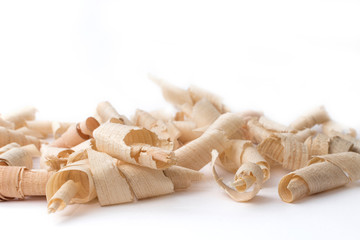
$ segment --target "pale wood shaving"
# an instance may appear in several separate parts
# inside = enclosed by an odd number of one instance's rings
[[[15,124],[12,122],[5,120],[1,115],[0,117],[0,126],[3,127],[10,129],[14,129],[15,128]]]
[[[338,123],[332,120],[330,120],[322,124],[322,130],[326,135],[331,136],[329,137],[340,135],[338,134],[347,135],[350,137],[356,138],[356,136],[357,134],[355,129],[345,127]]]
[[[281,164],[285,169],[294,170],[304,167],[309,157],[308,149],[304,144],[296,140],[296,139],[291,133],[286,135],[273,135],[267,138],[258,145],[257,148],[259,152],[266,160],[270,159]]]
[[[259,123],[257,119],[252,119],[247,122],[247,136],[246,138],[251,140],[253,143],[258,144],[260,143],[271,136],[273,133],[270,131],[264,128],[262,124]]]
[[[171,166],[163,171],[166,177],[168,177],[172,182],[174,186],[175,191],[187,189],[191,184],[194,181],[199,181],[203,178],[203,174],[197,171],[179,166]]]
[[[205,98],[201,99],[202,100],[197,101],[195,105],[193,106],[191,114],[191,120],[196,123],[197,127],[207,127],[211,124],[221,115],[220,113],[210,101]]]
[[[290,124],[290,127],[296,130],[302,130],[306,128],[310,128],[317,124],[320,124],[330,120],[329,116],[324,107],[320,106],[311,110],[298,118]]]
[[[94,181],[99,202],[101,206],[111,205],[116,204],[124,203],[133,201],[134,197],[125,177],[120,173],[116,165],[117,160],[106,154],[89,149],[87,151],[90,165],[93,176]]]
[[[135,114],[134,119],[134,123],[138,126],[143,127],[155,133],[161,139],[163,139],[173,143],[173,149],[175,149],[179,147],[178,139],[181,133],[180,132],[172,122],[168,121],[169,122],[164,122],[163,120],[157,119],[150,114],[142,110],[138,109]]]
[[[255,197],[260,190],[262,186],[263,182],[263,173],[260,167],[256,164],[249,162],[243,164],[239,169],[235,175],[235,178],[233,184],[233,188],[225,184],[222,179],[217,173],[215,168],[215,164],[218,158],[218,153],[215,149],[212,152],[212,157],[211,166],[213,175],[215,180],[219,186],[223,188],[228,195],[234,200],[240,202],[245,202],[250,200]],[[243,192],[248,188],[243,186],[244,184],[248,186],[250,185],[254,185],[253,190],[248,192]]]
[[[191,121],[173,121],[173,123],[178,130],[180,134],[178,138],[183,144],[185,144],[196,139],[197,138],[201,136],[203,132],[199,131],[196,130],[197,127],[195,123]]]
[[[360,155],[356,153],[346,152],[315,157],[309,161],[309,166],[288,174],[282,178],[279,184],[279,194],[282,200],[286,202],[292,202],[308,195],[336,188],[344,185],[352,181],[360,180]]]
[[[40,152],[39,151],[35,146],[36,145],[30,144],[32,145],[28,145],[20,147],[15,147],[11,148],[7,151],[1,154],[0,155],[0,165],[15,166],[22,166],[31,169],[33,165],[33,159],[31,158],[35,157],[40,156]]]
[[[23,167],[13,166],[0,166],[0,200],[9,200],[15,198],[19,199],[23,199],[27,196],[44,196],[46,184],[49,178],[52,174],[52,172],[48,172],[44,170],[29,170]]]
[[[39,150],[40,148],[40,140],[37,138],[30,136],[25,135],[14,130],[12,130],[2,127],[0,127],[0,147],[7,145],[7,144],[15,142],[21,145],[22,146],[30,144],[34,144]]]
[[[171,180],[164,175],[163,171],[135,165],[129,164],[123,164],[119,163],[118,168],[120,171],[126,178],[131,188],[137,199],[141,199],[159,196],[167,194],[174,192],[174,186]]]
[[[41,150],[40,167],[49,171],[57,171],[59,170],[67,164],[69,156],[74,152],[74,150],[67,148],[62,148],[54,147],[47,145],[42,145]]]
[[[97,149],[123,161],[156,169],[164,169],[175,164],[174,152],[171,151],[173,144],[166,140],[159,139],[156,134],[144,128],[113,123],[108,122],[102,125],[94,131],[94,137],[96,141],[96,147]]]
[[[100,102],[97,106],[96,111],[98,115],[100,118],[101,123],[104,123],[110,120],[111,119],[115,119],[119,120],[119,123],[128,125],[132,125],[132,123],[126,116],[122,115],[120,115],[112,105],[107,101],[103,101],[105,102]]]
[[[54,139],[57,139],[62,136],[61,135],[67,131],[70,126],[75,125],[75,123],[69,122],[59,122],[55,121],[53,122],[52,123],[52,132]]]
[[[274,121],[264,116],[261,116],[258,121],[265,129],[272,132],[283,133],[290,132],[294,132],[294,130],[289,127]]]
[[[325,155],[329,153],[330,143],[330,139],[327,135],[320,133],[313,137],[315,138],[309,137],[304,143],[308,149],[309,157],[315,156],[318,155]]]
[[[16,111],[3,115],[4,120],[8,121],[9,122],[13,122],[14,124],[14,128],[16,129],[25,126],[27,120],[33,120],[35,119],[35,115],[37,111],[36,108],[32,107],[28,106],[30,107],[25,107],[21,109],[16,110]]]
[[[200,88],[193,85],[191,85],[188,90],[193,101],[195,103],[205,98],[206,99],[213,104],[221,114],[228,112],[229,112],[229,110],[222,102],[221,98],[218,96],[212,93]]]
[[[51,176],[46,186],[46,195],[48,202],[48,212],[55,212],[62,209],[70,203],[85,203],[90,201],[96,197],[95,185],[93,179],[89,165],[87,160],[83,160],[67,165]]]
[[[193,101],[188,91],[182,89],[168,83],[160,79],[153,76],[149,76],[152,81],[154,82],[161,88],[164,99],[170,103],[178,107],[182,105],[187,104],[191,106],[193,105]]]
[[[89,117],[84,121],[75,125],[71,125],[61,137],[55,140],[51,145],[55,147],[57,147],[70,148],[79,144],[85,141],[91,137],[92,137],[92,133],[95,129],[99,127],[99,124],[95,118],[91,117]]]

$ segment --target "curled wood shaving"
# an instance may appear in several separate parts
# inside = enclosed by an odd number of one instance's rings
[[[221,98],[218,96],[212,93],[198,87],[192,85],[192,86],[189,87],[188,91],[194,103],[196,103],[201,100],[205,98],[206,99],[210,102],[212,103],[212,105],[216,107],[218,111],[222,114],[228,112],[229,112],[229,110],[222,102]]]
[[[174,186],[175,191],[187,189],[191,184],[194,181],[199,181],[203,178],[203,174],[197,171],[179,166],[171,166],[163,171],[166,177],[168,177],[172,182]]]
[[[175,164],[174,152],[171,151],[173,144],[166,140],[159,139],[156,134],[144,128],[113,123],[105,123],[94,131],[94,137],[96,141],[96,147],[97,149],[123,161],[130,163],[144,166],[155,169],[164,169]]]
[[[320,133],[313,138],[311,136],[303,143],[307,146],[309,155],[310,157],[312,156],[321,155],[325,155],[329,153],[330,142],[330,138],[327,135]]]
[[[178,107],[187,104],[191,106],[193,105],[193,102],[189,92],[170,84],[160,79],[153,76],[149,76],[151,80],[155,83],[161,88],[164,99],[174,105]]]
[[[221,115],[220,113],[214,106],[210,101],[205,98],[204,98],[200,100],[193,106],[191,114],[191,120],[195,122],[198,128],[199,127],[207,127],[211,124]]]
[[[264,128],[264,126],[257,121],[259,120],[253,119],[252,119],[247,122],[247,138],[251,140],[253,143],[258,144],[260,143],[271,136],[273,133],[270,131]]]
[[[219,159],[221,163],[222,167],[223,167],[228,171],[234,173],[238,170],[241,165],[246,162],[250,162],[256,164],[260,167],[263,172],[264,178],[263,176],[264,181],[268,180],[270,176],[270,167],[267,161],[261,156],[257,150],[253,145],[251,141],[245,140],[241,140],[235,139],[237,140],[230,140],[224,152],[219,155]]]
[[[122,174],[126,177],[128,183],[137,199],[141,199],[159,196],[167,194],[174,192],[174,186],[171,180],[164,175],[163,171],[135,165],[130,164],[118,162],[118,168]]]
[[[13,147],[11,148],[7,151],[1,154],[0,155],[0,165],[15,166],[23,166],[29,169],[31,169],[33,165],[33,162],[32,157],[40,156],[40,152],[39,151],[35,146],[36,145],[30,144],[32,145],[28,145],[20,147]]]
[[[99,202],[101,206],[111,205],[133,201],[134,197],[125,177],[121,174],[116,166],[117,160],[113,158],[105,153],[98,152],[91,149],[87,150],[90,165],[93,176],[94,181]]]
[[[258,121],[259,121],[259,125],[260,124],[267,130],[272,132],[281,133],[294,132],[294,130],[290,128],[289,127],[276,122],[264,116],[261,116]]]
[[[54,139],[58,139],[61,135],[67,131],[70,126],[75,125],[75,123],[67,122],[60,122],[54,121],[56,122],[52,122],[52,132]]]
[[[263,182],[263,173],[260,167],[256,164],[249,162],[244,163],[238,170],[235,175],[233,184],[233,188],[225,184],[222,179],[217,173],[215,168],[215,164],[218,158],[218,153],[215,149],[212,152],[212,159],[211,163],[212,171],[214,178],[220,187],[222,187],[229,196],[234,200],[239,202],[243,202],[248,201],[255,197],[260,190],[262,186]],[[253,190],[248,192],[244,192],[250,185],[254,185]]]
[[[330,120],[329,116],[324,107],[322,106],[321,106],[316,108],[301,116],[290,124],[290,127],[296,130],[302,130],[306,128],[310,128],[317,124],[320,124]]]
[[[3,127],[10,129],[14,129],[15,128],[15,124],[12,122],[5,120],[1,115],[0,117],[0,126]]]
[[[302,143],[296,140],[296,138],[291,134],[286,135],[273,135],[267,138],[258,145],[257,148],[260,154],[267,160],[271,160],[280,163],[285,169],[294,170],[304,167],[309,157],[308,150],[306,146]]]
[[[97,105],[96,112],[99,115],[101,123],[104,123],[110,120],[111,119],[117,119],[121,124],[132,125],[132,123],[126,116],[122,115],[120,115],[112,105],[107,101],[103,102],[101,102]]]
[[[350,141],[344,139],[339,136],[333,136],[330,141],[329,150],[329,152],[330,154],[335,153],[347,152],[351,150],[354,144]]]
[[[284,202],[292,202],[308,195],[336,188],[344,185],[352,181],[360,180],[360,155],[356,153],[346,152],[315,157],[309,161],[309,166],[308,166],[286,175],[282,178],[279,184],[279,195]]]
[[[243,135],[243,131],[242,128],[244,125],[242,118],[237,115],[233,113],[227,113],[222,115],[198,138],[192,141],[181,147],[175,151],[175,155],[178,160],[177,165],[196,170],[199,170],[211,161],[211,150],[215,148],[218,152],[222,152],[226,147],[228,140],[234,137],[238,137]]]
[[[42,145],[41,149],[41,153],[40,164],[41,168],[50,171],[57,171],[59,170],[67,164],[69,156],[74,152],[74,150],[67,148],[62,148],[54,147],[46,145]]]
[[[142,110],[138,109],[135,114],[134,119],[135,124],[138,126],[143,127],[155,133],[161,139],[163,139],[173,143],[173,149],[174,149],[178,148],[179,144],[177,140],[180,135],[180,132],[172,122],[165,122],[162,120],[154,118],[152,115]]]
[[[0,148],[0,154],[2,154],[13,148],[17,148],[22,146],[15,142],[12,143],[10,143]]]
[[[99,125],[98,121],[94,118],[93,117],[89,117],[84,121],[75,125],[71,125],[61,137],[55,140],[51,145],[55,147],[70,148],[79,144],[92,137],[92,133]]]
[[[322,124],[322,131],[327,135],[331,137],[333,136],[342,135],[347,135],[350,137],[356,138],[356,136],[357,134],[355,129],[351,128],[347,128],[336,122],[332,120],[330,120]]]
[[[34,120],[32,121],[26,121],[25,124],[26,128],[33,131],[38,133],[42,135],[44,137],[42,138],[47,138],[48,136],[52,134],[53,128],[52,129],[53,123],[50,121],[46,121]]]
[[[40,148],[40,140],[36,138],[31,136],[27,136],[14,130],[7,129],[3,127],[0,127],[0,147],[7,145],[7,144],[16,142],[22,146],[30,144],[34,144],[39,150]]]
[[[26,127],[22,127],[15,130],[20,133],[25,135],[30,136],[41,139],[43,139],[47,137],[41,133],[30,129]]]
[[[95,185],[93,179],[89,165],[87,160],[83,160],[67,165],[51,176],[46,186],[46,195],[48,202],[48,211],[51,213],[61,210],[65,207],[70,203],[85,203],[90,201],[96,197]]]
[[[33,120],[35,119],[35,115],[37,111],[36,108],[32,107],[25,107],[21,109],[20,109],[5,115],[3,117],[6,121],[14,123],[14,128],[16,129],[25,126],[27,120]]]
[[[48,172],[44,170],[29,170],[23,167],[13,166],[0,166],[0,200],[9,200],[15,198],[19,199],[23,199],[27,196],[45,196],[45,187],[47,182],[49,178],[52,174],[52,172]]]
[[[197,128],[196,124],[194,122],[190,121],[173,121],[173,123],[180,133],[178,138],[181,142],[181,143],[185,144],[189,142],[194,140],[202,135],[203,132],[196,130]]]
[[[305,142],[305,140],[311,136],[314,136],[316,133],[317,132],[310,129],[311,128],[306,128],[306,129],[299,131],[292,135],[296,138],[294,139],[298,140],[300,142]]]

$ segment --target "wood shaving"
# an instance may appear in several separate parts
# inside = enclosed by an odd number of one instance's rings
[[[26,199],[32,196],[46,196],[49,213],[60,211],[70,204],[87,203],[96,198],[101,206],[127,203],[186,190],[193,182],[202,180],[204,174],[198,171],[210,163],[213,177],[219,186],[234,200],[238,202],[250,201],[258,194],[271,175],[270,166],[279,165],[286,169],[293,171],[282,178],[278,187],[279,196],[285,202],[292,202],[305,196],[339,187],[360,178],[360,142],[354,129],[345,127],[331,119],[324,107],[318,107],[301,116],[288,125],[273,121],[262,113],[254,111],[231,112],[217,95],[193,86],[183,90],[162,80],[152,77],[153,81],[159,86],[166,101],[175,106],[176,112],[151,111],[137,110],[131,119],[118,113],[112,104],[106,101],[97,104],[95,115],[77,123],[42,120],[35,119],[36,108],[31,107],[25,108],[12,113],[0,116],[0,200]],[[234,176],[232,182],[227,185],[216,171],[219,166]],[[40,157],[40,170],[33,169],[33,157]]]
[[[321,156],[313,158],[309,163],[309,166],[288,174],[282,178],[279,184],[279,194],[282,200],[286,202],[292,202],[308,195],[309,195],[343,186],[351,181],[355,181],[360,179],[360,155],[356,153],[347,152],[345,153],[340,153]]]

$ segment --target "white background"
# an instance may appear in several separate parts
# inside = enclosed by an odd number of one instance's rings
[[[192,84],[217,93],[233,111],[249,109],[260,110],[273,119],[287,124],[309,108],[323,104],[335,120],[360,130],[359,96],[360,64],[360,1],[195,1],[35,1],[0,1],[0,112],[5,113],[21,106],[32,105],[38,107],[38,119],[79,121],[92,114],[99,101],[108,100],[123,114],[130,116],[138,108],[149,110],[171,108],[162,98],[159,90],[146,76],[150,73],[185,88]],[[1,237],[9,237],[11,232],[17,237],[46,237],[50,239],[63,237],[86,236],[99,239],[110,237],[114,239],[146,238],[181,239],[195,235],[199,238],[243,239],[247,238],[298,239],[324,237],[333,238],[357,236],[360,192],[358,182],[344,188],[313,196],[293,204],[282,203],[277,194],[277,182],[287,172],[276,168],[272,173],[272,178],[254,200],[248,203],[234,203],[214,184],[207,165],[203,170],[206,178],[187,191],[163,197],[140,201],[136,203],[102,208],[96,203],[81,206],[75,205],[57,214],[51,215],[46,214],[46,202],[42,198],[23,201],[0,202],[0,217]]]

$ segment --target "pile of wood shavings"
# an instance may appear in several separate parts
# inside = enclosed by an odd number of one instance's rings
[[[172,117],[159,111],[154,112],[136,111],[132,119],[119,114],[109,102],[102,102],[98,104],[95,115],[77,123],[46,121],[35,120],[36,108],[29,107],[0,117],[0,200],[24,199],[33,196],[46,196],[48,203],[48,211],[52,213],[63,209],[70,203],[85,203],[97,198],[101,206],[113,205],[166,194],[189,188],[192,182],[202,180],[202,174],[198,171],[210,163],[216,181],[233,200],[243,202],[251,200],[261,189],[263,185],[270,177],[270,166],[279,165],[292,172],[284,176],[279,183],[279,197],[286,202],[292,202],[302,197],[338,187],[360,178],[360,142],[356,137],[356,130],[349,128],[345,128],[331,120],[324,107],[318,107],[300,117],[287,126],[275,122],[257,112],[232,113],[216,95],[192,86],[186,90],[178,88],[158,79],[153,79],[161,89],[165,100],[174,105],[177,111]],[[232,184],[226,185],[216,171],[216,164],[235,175]],[[34,157],[40,157],[40,165],[42,169],[32,169]],[[321,131],[313,130],[315,125],[321,125]],[[45,142],[50,136],[54,139],[51,143]]]

